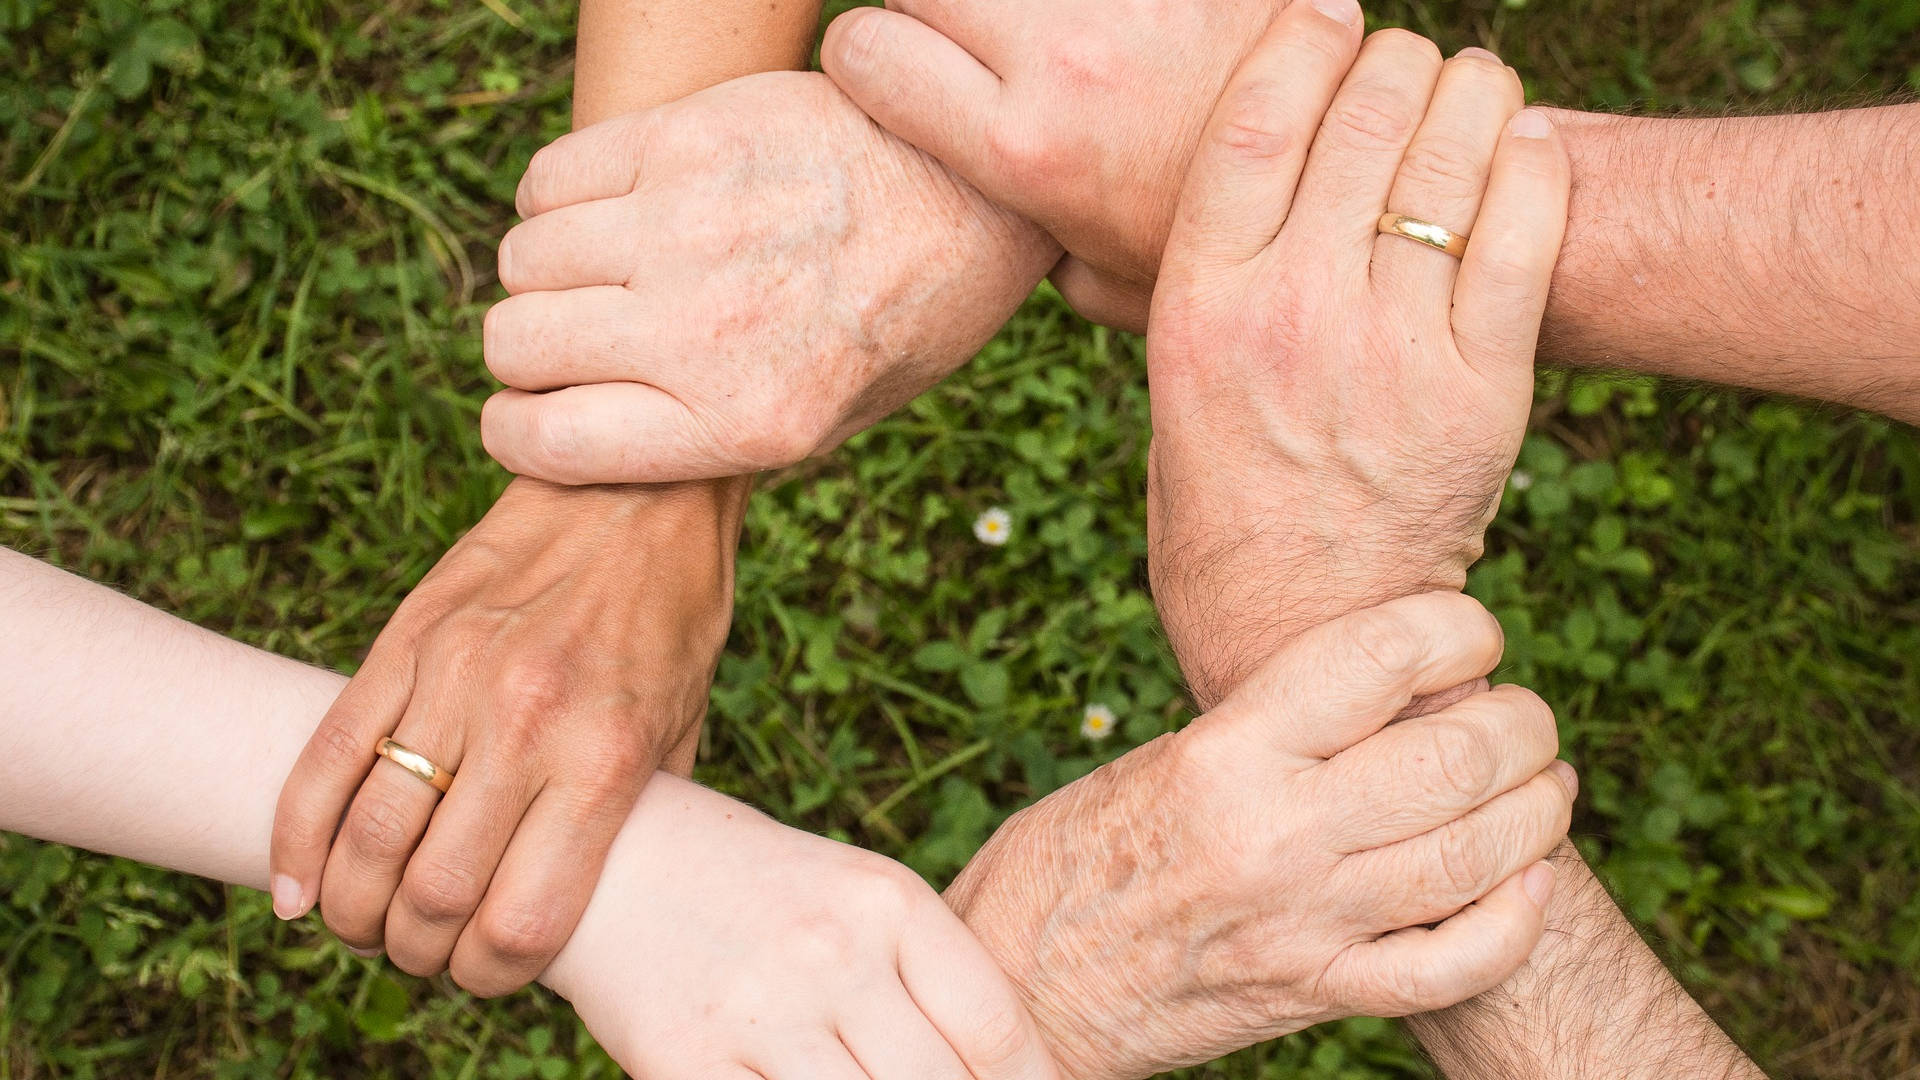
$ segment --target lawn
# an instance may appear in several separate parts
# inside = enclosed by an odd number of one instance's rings
[[[499,294],[490,256],[525,161],[566,126],[571,5],[553,0],[72,0],[0,0],[0,540],[272,651],[350,669],[404,593],[505,483],[479,447],[480,314]],[[1907,429],[1868,417],[1681,386],[1547,372],[1516,481],[1471,584],[1510,629],[1509,678],[1535,686],[1559,709],[1566,752],[1584,773],[1577,835],[1626,906],[1708,1008],[1781,1077],[1920,1077],[1920,589],[1915,589],[1920,447]],[[1140,341],[1086,326],[1044,287],[969,369],[829,459],[764,482],[742,548],[736,628],[715,688],[701,779],[798,825],[888,852],[943,883],[1006,813],[1188,717],[1143,581],[1146,406]],[[314,922],[277,924],[263,896],[0,834],[0,1077],[550,1077],[615,1075],[563,1005],[536,991],[489,1004],[348,955]],[[1372,20],[1502,51],[1540,100],[1605,109],[1738,110],[1861,102],[1920,90],[1920,0],[1475,0],[1370,5]],[[1384,1078],[1427,1075],[1392,1024],[1359,1020],[1251,1050],[1194,1076]],[[973,539],[974,517],[994,505],[1011,512],[1012,542],[996,549]],[[1118,713],[1118,734],[1098,744],[1080,734],[1082,708],[1097,701]]]

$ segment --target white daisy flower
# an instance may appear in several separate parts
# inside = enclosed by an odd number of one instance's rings
[[[1091,703],[1085,706],[1081,728],[1081,734],[1089,740],[1098,741],[1103,740],[1111,735],[1116,727],[1116,717],[1112,709],[1106,705],[1098,703]]]
[[[1529,472],[1522,470],[1514,470],[1510,476],[1509,483],[1514,491],[1526,491],[1533,485],[1533,479]]]
[[[1012,521],[1009,513],[1002,508],[993,507],[980,514],[974,523],[973,530],[976,537],[982,543],[996,547],[1005,545],[1010,538]]]

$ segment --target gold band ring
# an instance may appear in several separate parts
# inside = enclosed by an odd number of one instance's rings
[[[1468,246],[1468,236],[1456,233],[1433,223],[1395,213],[1390,212],[1382,215],[1378,222],[1378,231],[1382,234],[1397,235],[1431,247],[1457,258],[1463,258]]]
[[[424,756],[389,738],[383,738],[376,747],[376,753],[409,772],[444,794],[449,791],[454,778],[452,774],[440,768]]]

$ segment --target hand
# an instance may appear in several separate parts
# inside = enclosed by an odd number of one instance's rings
[[[822,75],[784,72],[745,77],[647,112],[621,117],[564,137],[537,154],[519,190],[523,221],[501,243],[500,275],[511,296],[488,312],[484,345],[489,368],[510,387],[487,402],[482,425],[488,451],[511,470],[564,483],[660,481],[722,477],[785,466],[830,449],[923,391],[970,358],[1010,316],[1059,253],[1044,234],[993,206],[937,163],[879,130]]]
[[[600,887],[572,939],[543,980],[572,1003],[595,1038],[631,1075],[657,1080],[1048,1080],[1057,1076],[1032,1020],[988,954],[931,889],[909,870],[878,856],[785,827],[740,804],[676,777],[653,779],[610,857]]]
[[[936,157],[994,201],[1047,229],[1070,253],[1052,274],[1063,295],[1087,318],[1135,330],[1144,329],[1151,291],[1186,168],[1214,103],[1235,68],[1288,0],[1214,0],[1208,3],[1119,3],[1095,0],[890,0],[887,9],[855,8],[836,19],[821,42],[822,67],[850,97],[887,129]]]
[[[1551,710],[1526,689],[1500,686],[1430,715],[1388,725],[1414,697],[1477,679],[1495,667],[1503,644],[1498,625],[1477,603],[1458,594],[1429,594],[1397,601],[1314,628],[1279,652],[1227,701],[1180,732],[1152,742],[1009,819],[968,866],[947,897],[1020,988],[1065,1074],[1084,1080],[1137,1077],[1197,1062],[1349,1014],[1398,1015],[1450,1005],[1496,985],[1520,965],[1538,940],[1554,876],[1540,861],[1565,833],[1576,785],[1571,767],[1553,761],[1558,742]]]
[[[1464,54],[1444,64],[1430,42],[1400,31],[1381,31],[1361,46],[1359,28],[1302,3],[1286,10],[1228,87],[1194,162],[1155,296],[1147,353],[1154,432],[1149,458],[1149,576],[1173,646],[1202,703],[1216,699],[1291,634],[1357,607],[1424,590],[1462,588],[1522,440],[1532,401],[1534,347],[1567,214],[1569,171],[1563,148],[1543,113],[1525,110],[1515,73],[1485,56]],[[1388,208],[1472,236],[1463,261],[1403,237],[1376,232]]]
[[[711,677],[727,632],[740,504],[738,490],[570,489],[520,479],[408,596],[305,748],[282,791],[272,837],[275,911],[298,918],[319,899],[327,925],[350,946],[365,951],[384,947],[396,967],[423,976],[449,969],[464,988],[483,996],[508,992],[537,977],[565,941],[593,889],[607,847],[657,764],[688,771]],[[447,796],[373,752],[388,735],[457,776]]]

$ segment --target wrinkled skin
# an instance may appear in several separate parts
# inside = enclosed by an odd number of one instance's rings
[[[485,331],[487,364],[509,388],[487,402],[482,427],[488,450],[510,470],[563,483],[657,481],[711,478],[785,466],[832,448],[960,367],[1004,323],[1058,253],[1044,234],[990,203],[936,162],[879,129],[822,75],[782,71],[739,79],[646,112],[620,117],[564,137],[536,155],[519,190],[523,221],[501,243],[500,278],[512,296],[489,311]]]
[[[1356,607],[1427,589],[1463,587],[1519,450],[1532,403],[1534,347],[1566,218],[1569,180],[1565,152],[1542,115],[1522,108],[1519,79],[1489,54],[1463,55],[1444,64],[1431,43],[1397,30],[1374,35],[1351,63],[1359,32],[1304,3],[1288,10],[1227,92],[1204,145],[1161,272],[1147,346],[1154,433],[1149,459],[1149,573],[1169,636],[1199,697],[1213,701],[1291,634]],[[1473,236],[1463,261],[1400,237],[1378,234],[1377,221],[1390,206]],[[1508,130],[1522,119],[1541,126],[1532,138]]]
[[[1551,710],[1517,686],[1481,692],[1427,717],[1388,724],[1414,697],[1480,678],[1497,662],[1503,639],[1491,615],[1459,594],[1426,594],[1347,616],[1301,635],[1214,711],[1016,814],[992,837],[947,895],[1021,990],[1067,1075],[1083,1080],[1119,1080],[1204,1061],[1324,1021],[1352,1015],[1396,1015],[1442,1007],[1495,986],[1524,960],[1538,939],[1553,874],[1539,862],[1565,833],[1577,784],[1568,765],[1553,762],[1558,743]]]

